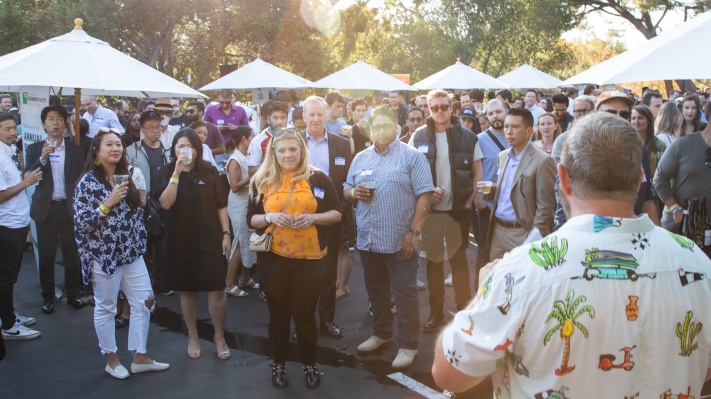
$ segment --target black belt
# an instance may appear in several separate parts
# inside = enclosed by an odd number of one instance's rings
[[[59,204],[63,204],[67,202],[67,200],[65,199],[61,199],[57,200],[52,200],[52,203]]]
[[[517,222],[513,221],[506,221],[495,217],[496,222],[501,226],[505,228],[520,228],[524,227],[523,225]]]

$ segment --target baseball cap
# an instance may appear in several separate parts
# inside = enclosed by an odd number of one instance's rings
[[[155,102],[155,110],[166,111],[172,111],[174,110],[169,98],[157,98]]]
[[[616,91],[603,91],[598,98],[595,109],[597,110],[603,103],[612,99],[622,99],[628,104],[630,108],[635,105],[635,101],[627,96],[627,95],[619,91],[615,90]]]
[[[140,125],[143,125],[145,121],[157,119],[155,120],[161,120],[162,118],[158,113],[152,110],[148,110],[150,111],[146,111],[140,116],[139,121]]]
[[[459,118],[466,117],[472,119],[472,120],[476,120],[476,113],[472,108],[468,107],[464,107],[459,111],[458,116]]]

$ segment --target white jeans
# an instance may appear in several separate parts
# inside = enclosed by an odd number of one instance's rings
[[[94,323],[102,354],[116,353],[117,349],[115,338],[115,318],[117,311],[117,298],[120,287],[122,288],[130,304],[130,317],[128,347],[129,351],[145,354],[150,320],[150,313],[153,309],[155,300],[148,272],[142,256],[131,263],[118,267],[113,275],[108,275],[101,270],[100,266],[94,265],[92,272],[92,282],[95,302],[94,317]],[[150,310],[147,306],[147,301],[151,305]]]

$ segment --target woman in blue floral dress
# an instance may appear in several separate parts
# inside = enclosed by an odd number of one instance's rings
[[[150,320],[150,313],[154,307],[155,299],[143,257],[146,247],[147,236],[140,207],[141,202],[138,190],[132,180],[118,185],[114,185],[114,175],[129,175],[129,165],[118,131],[101,129],[93,140],[84,174],[75,190],[75,235],[80,255],[84,283],[93,285],[95,303],[94,322],[102,354],[106,354],[108,362],[105,371],[116,379],[124,379],[130,376],[128,370],[122,366],[116,354],[115,327],[117,293],[122,288],[131,306],[128,349],[134,354],[131,373],[166,370],[170,365],[153,361],[146,356],[146,344]]]

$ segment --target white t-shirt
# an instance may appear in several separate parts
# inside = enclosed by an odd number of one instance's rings
[[[515,248],[494,267],[479,289],[477,302],[472,309],[459,312],[443,334],[442,348],[449,363],[464,374],[472,376],[491,376],[496,398],[674,398],[681,393],[699,398],[711,356],[711,334],[706,329],[711,322],[711,262],[692,241],[655,226],[646,215],[631,219],[616,218],[587,214],[569,219],[561,228],[544,239]]]
[[[161,133],[161,134],[159,139],[165,148],[171,148],[175,134],[180,130],[177,126],[168,125],[166,131]],[[140,135],[140,139],[142,140],[146,137],[141,130]]]
[[[262,162],[264,154],[264,150],[268,142],[272,136],[269,132],[267,127],[261,133],[254,137],[250,144],[248,148],[247,161],[247,166],[249,167],[260,166]]]
[[[0,226],[12,229],[22,228],[28,226],[30,221],[29,210],[29,202],[26,190],[23,190],[13,197],[8,199],[0,204]],[[16,153],[16,147],[13,145],[9,146],[0,141],[0,191],[4,191],[21,183],[22,181],[22,176],[18,167],[15,163],[12,158]]]
[[[665,133],[660,133],[655,136],[666,144],[667,148],[669,148],[675,139],[671,134]]]
[[[208,145],[204,144],[202,144],[203,152],[203,160],[210,163],[215,167],[217,167],[217,165],[214,157],[211,150]]]

